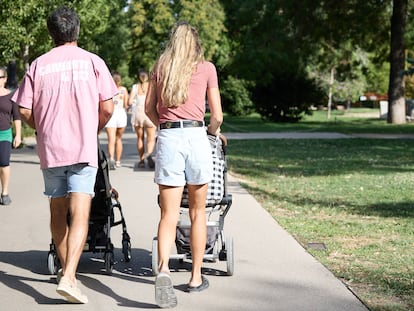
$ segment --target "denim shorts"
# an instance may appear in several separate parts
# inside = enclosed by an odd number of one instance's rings
[[[89,194],[94,197],[94,188],[96,179],[97,169],[96,167],[92,167],[85,163],[52,168],[42,170],[44,179],[45,189],[44,194],[52,198],[62,197],[72,192]]]
[[[183,186],[186,184],[199,185],[209,183],[212,179],[213,173],[212,152],[208,138],[204,127],[197,127],[193,128],[175,128],[158,130],[157,137],[155,175],[154,179],[157,184],[169,186]]]

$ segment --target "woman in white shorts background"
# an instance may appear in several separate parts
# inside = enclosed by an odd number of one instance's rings
[[[108,153],[110,162],[109,165],[110,169],[114,170],[113,169],[121,167],[121,159],[122,155],[123,147],[122,137],[124,132],[127,125],[127,114],[126,110],[128,106],[128,92],[126,88],[121,85],[121,76],[118,72],[114,72],[112,76],[117,87],[119,92],[116,96],[113,97],[114,107],[114,111],[111,118],[108,122],[105,127],[108,139]]]

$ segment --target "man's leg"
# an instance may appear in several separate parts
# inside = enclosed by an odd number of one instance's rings
[[[81,193],[70,193],[69,204],[69,208],[71,217],[67,240],[67,248],[65,270],[64,268],[63,273],[74,285],[76,278],[76,270],[87,238],[89,217],[91,200],[91,196],[89,194]]]
[[[69,200],[66,196],[62,197],[54,198],[50,199],[50,213],[51,217],[50,224],[51,232],[52,236],[63,271],[64,271],[66,266],[67,244],[68,229],[67,216],[69,209]]]

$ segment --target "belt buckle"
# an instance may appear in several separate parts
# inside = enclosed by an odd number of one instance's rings
[[[198,121],[194,121],[196,120],[192,121],[193,128],[194,127],[198,127]]]
[[[166,122],[165,124],[165,128],[168,129],[170,129],[172,127],[172,123],[170,122]]]

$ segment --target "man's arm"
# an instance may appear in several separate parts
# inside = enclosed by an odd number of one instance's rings
[[[98,129],[98,133],[104,128],[107,122],[108,122],[112,115],[114,110],[114,104],[112,98],[107,100],[99,102],[99,118]]]
[[[25,108],[21,107],[19,107],[19,112],[22,120],[32,128],[35,129],[35,124],[33,115],[33,111],[30,109]]]

